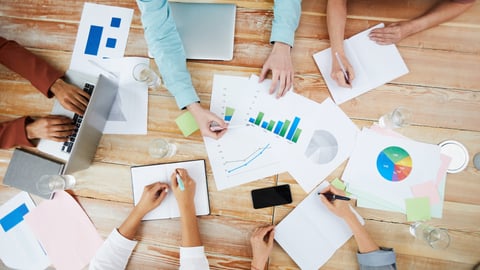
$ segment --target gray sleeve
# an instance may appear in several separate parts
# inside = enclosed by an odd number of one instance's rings
[[[367,253],[357,253],[357,258],[359,265],[360,270],[391,270],[389,269],[396,270],[396,256],[394,251],[390,248],[385,248],[381,247],[380,250],[375,251]]]

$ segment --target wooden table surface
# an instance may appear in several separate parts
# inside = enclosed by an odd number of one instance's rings
[[[103,135],[93,163],[89,169],[74,174],[78,182],[73,192],[103,237],[107,236],[113,228],[119,226],[132,208],[133,204],[129,166],[194,159],[206,159],[210,191],[211,215],[199,218],[200,229],[208,258],[212,269],[249,269],[251,253],[249,239],[251,231],[259,225],[278,223],[307,195],[287,172],[222,191],[217,191],[204,144],[199,131],[185,139],[173,120],[181,114],[172,97],[165,89],[149,92],[148,135]],[[474,7],[456,19],[403,40],[397,45],[411,72],[402,77],[341,105],[341,109],[360,127],[369,126],[383,114],[400,105],[410,108],[414,115],[413,124],[398,131],[415,140],[435,144],[448,139],[458,140],[467,147],[471,159],[480,149],[480,4],[478,0]],[[447,175],[446,194],[442,219],[433,219],[428,223],[449,229],[452,242],[447,250],[434,250],[408,234],[409,223],[404,214],[358,208],[359,213],[365,218],[367,229],[379,245],[396,248],[398,269],[471,269],[480,259],[480,175],[471,162],[463,172]],[[69,65],[84,1],[46,0],[27,1],[3,0],[0,6],[0,35],[18,42],[64,71]],[[271,49],[269,42],[273,0],[217,1],[237,3],[234,59],[228,62],[206,61],[189,61],[188,66],[202,103],[209,107],[213,74],[242,75],[258,74]],[[295,91],[319,103],[330,95],[311,55],[329,46],[325,14],[326,0],[303,0],[302,15],[292,52],[295,71]],[[180,237],[179,219],[144,222],[137,235],[139,242],[129,262],[128,269],[177,269]],[[348,37],[381,22],[392,22],[417,16],[434,4],[434,0],[397,1],[393,0],[362,0],[349,3],[346,31]],[[26,115],[47,115],[51,110],[53,99],[48,100],[24,79],[0,65],[0,122]],[[250,190],[284,183],[290,184],[293,192],[293,203],[278,207],[254,210],[251,203]],[[147,49],[140,20],[140,13],[134,0],[98,1],[104,4],[135,9],[125,55],[147,57]],[[355,240],[351,238],[325,265],[324,269],[357,269]],[[150,140],[161,137],[170,139],[177,144],[178,154],[169,159],[161,160],[151,158],[146,149]],[[267,269],[299,269],[276,242]],[[0,150],[0,176],[2,180],[14,150]],[[0,204],[20,192],[16,189],[0,185]],[[326,179],[331,180],[342,175],[345,162]]]

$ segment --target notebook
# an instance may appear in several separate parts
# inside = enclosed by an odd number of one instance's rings
[[[63,142],[57,142],[45,139],[41,139],[37,147],[41,151],[57,158],[65,162],[65,167],[62,174],[69,174],[73,172],[88,168],[92,161],[103,133],[104,128],[111,108],[114,102],[118,88],[118,83],[102,75],[95,77],[76,71],[70,70],[66,74],[66,81],[82,89],[88,84],[94,88],[86,110],[82,119],[77,123],[78,131],[69,140],[74,143],[66,148]],[[62,107],[56,99],[51,115],[62,115],[73,119],[76,118],[74,113]]]
[[[49,158],[40,156],[22,149],[14,149],[14,151],[8,167],[3,180],[3,184],[20,189],[47,199],[50,199],[52,194],[43,194],[39,192],[36,186],[36,182],[42,175],[48,175],[61,174],[64,168],[64,164]]]
[[[301,269],[318,269],[327,262],[330,258],[345,242],[349,240],[353,233],[343,219],[332,213],[323,203],[317,194],[330,184],[325,181],[311,193],[276,226],[275,231],[275,239]],[[362,224],[365,224],[363,219],[353,208],[351,209]]]
[[[233,55],[236,11],[236,4],[191,3],[179,2],[170,2],[171,13],[182,41],[187,59],[220,60],[233,60]]]
[[[344,47],[345,53],[354,70],[355,78],[351,83],[353,88],[346,88],[338,86],[336,82],[331,77],[331,72],[332,56],[331,47],[312,55],[326,83],[332,97],[336,104],[340,104],[358,96],[408,73],[409,71],[397,48],[394,44],[388,45],[379,45],[370,39],[368,35],[372,29],[384,27],[382,23],[355,35],[344,41]]]
[[[210,212],[208,192],[208,187],[206,175],[205,160],[194,160],[192,161],[187,161],[159,164],[131,167],[131,173],[134,205],[137,205],[143,193],[144,187],[150,184],[157,182],[168,183],[170,186],[170,177],[176,168],[182,168],[186,169],[190,176],[196,183],[196,190],[194,199],[196,210],[196,215],[208,215]],[[144,220],[166,219],[180,217],[180,213],[178,208],[176,199],[172,191],[170,190],[165,198],[159,206],[145,215]]]

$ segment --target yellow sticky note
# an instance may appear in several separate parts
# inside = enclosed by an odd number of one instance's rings
[[[406,209],[407,221],[421,221],[430,220],[431,218],[431,214],[430,201],[428,197],[419,197],[415,198],[405,199]]]
[[[177,125],[185,137],[187,137],[199,129],[199,127],[194,118],[192,114],[188,111],[177,117],[175,121]]]

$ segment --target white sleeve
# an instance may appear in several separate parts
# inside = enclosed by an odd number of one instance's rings
[[[90,262],[89,269],[92,270],[112,270],[125,269],[128,262],[130,256],[138,241],[133,241],[126,238],[119,233],[117,229],[114,229],[97,252],[94,257]]]
[[[209,264],[205,254],[203,246],[199,246],[195,247],[180,247],[180,270],[205,270],[209,269]]]

